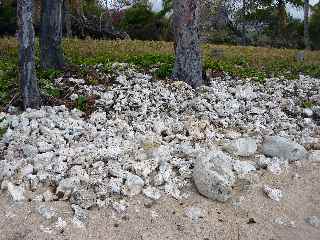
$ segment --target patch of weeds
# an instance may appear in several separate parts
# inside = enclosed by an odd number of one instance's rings
[[[0,120],[0,124],[3,126],[0,126],[0,139],[3,137],[7,130],[7,125],[2,123],[4,122],[2,121],[5,121],[5,118],[1,118]]]
[[[88,81],[89,85],[98,85],[99,84],[99,80],[98,80],[95,78],[89,78]]]
[[[211,60],[207,59],[204,64],[204,68],[207,70],[208,69],[218,71],[225,71],[227,67],[227,64],[223,63],[225,62]]]
[[[59,70],[51,69],[45,70],[39,69],[37,72],[37,77],[40,79],[46,79],[53,80],[63,73],[63,71]]]
[[[87,107],[87,97],[85,96],[80,96],[76,99],[75,103],[75,107],[79,110],[83,112],[85,112]]]
[[[242,66],[248,66],[249,64],[247,59],[243,56],[239,56],[237,57],[233,60],[233,62],[234,64]]]
[[[311,108],[315,105],[314,102],[310,101],[311,100],[307,100],[303,102],[302,105],[304,108]]]
[[[155,75],[160,78],[163,79],[171,77],[173,72],[173,65],[169,64],[163,64],[155,71]]]
[[[308,64],[310,65],[305,64],[301,70],[300,68],[300,72],[305,74],[308,75],[318,78],[320,77],[320,66],[315,64]]]
[[[53,80],[45,79],[40,79],[39,81],[39,85],[42,93],[45,95],[54,97],[58,97],[61,96],[61,90],[54,85],[52,81]]]
[[[247,66],[247,64],[244,66],[237,64],[227,62],[223,61],[218,61],[207,59],[206,60],[204,66],[205,70],[220,71],[226,72],[235,77],[248,78],[250,78],[255,81],[262,83],[264,82],[267,75],[265,72],[254,68],[254,67]]]
[[[146,150],[146,151],[155,149],[160,147],[160,144],[158,143],[149,142],[145,142],[144,144],[143,142],[143,149]]]
[[[63,42],[64,51],[66,62],[75,67],[69,69],[65,69],[63,75],[74,76],[85,79],[90,84],[94,85],[98,82],[103,84],[108,81],[95,76],[88,78],[88,68],[98,65],[102,72],[111,75],[110,79],[113,79],[113,69],[110,68],[113,62],[121,62],[135,65],[140,70],[144,70],[148,72],[156,66],[160,67],[155,73],[156,77],[163,78],[170,77],[173,65],[175,60],[174,53],[174,47],[172,43],[160,41],[116,41],[68,39]],[[287,79],[295,79],[299,78],[299,74],[307,75],[318,78],[320,77],[320,56],[319,51],[307,51],[304,62],[295,62],[296,50],[253,47],[243,47],[227,45],[220,45],[204,44],[202,46],[205,69],[219,74],[225,72],[236,78],[248,78],[260,82],[264,82],[266,78],[283,76]],[[2,38],[0,41],[0,105],[3,106],[7,104],[18,91],[18,44],[15,38]],[[37,42],[36,51],[37,75],[43,92],[52,96],[58,96],[60,91],[54,85],[52,80],[62,74],[60,71],[52,70],[44,71],[40,69],[39,45]],[[218,49],[223,50],[223,57],[218,59],[212,59],[212,49]]]
[[[39,86],[41,90],[42,93],[48,96],[57,97],[59,97],[61,94],[61,90],[54,85],[54,79],[58,78],[63,73],[61,70],[57,70],[53,69],[45,70],[39,69],[37,72],[37,76],[39,80]]]
[[[100,64],[98,66],[99,70],[103,71],[105,73],[113,73],[112,64],[113,63],[108,62],[110,63]]]
[[[8,61],[0,59],[0,105],[3,106],[8,102],[9,102],[13,95],[15,95],[17,91],[18,86],[18,82],[17,77],[18,76],[16,64],[13,62]]]
[[[4,136],[7,130],[7,128],[0,128],[0,139]]]
[[[136,65],[145,69],[147,69],[156,64],[163,64],[168,65],[173,63],[174,61],[174,56],[169,54],[143,54],[145,55],[128,56],[128,58],[124,60],[126,60],[126,62]]]

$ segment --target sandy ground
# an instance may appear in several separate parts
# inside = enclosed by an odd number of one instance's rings
[[[72,209],[66,202],[57,202],[41,203],[32,201],[22,204],[11,204],[6,192],[0,193],[0,240],[43,239],[75,239],[79,240],[86,239],[103,239],[157,240],[168,239],[175,240],[180,239],[187,240],[191,239],[208,240],[218,239],[253,240],[263,239],[268,240],[320,240],[320,228],[316,228],[306,223],[304,219],[309,216],[315,215],[320,216],[320,163],[305,161],[297,164],[292,164],[286,172],[279,176],[275,176],[264,170],[259,171],[255,179],[257,183],[245,188],[242,184],[235,188],[235,195],[232,201],[223,204],[211,201],[199,195],[193,188],[189,190],[191,194],[188,199],[179,201],[169,198],[164,198],[151,206],[146,204],[147,200],[141,196],[131,199],[127,214],[122,216],[114,212],[111,208],[103,209],[94,209],[90,211],[90,219],[87,227],[80,228],[72,223]],[[60,216],[67,221],[67,226],[62,233],[53,227],[54,221],[46,220],[36,211],[40,204],[55,208]],[[280,202],[276,202],[266,197],[262,191],[262,186],[266,184],[279,188],[283,191],[284,196]],[[202,209],[203,217],[197,222],[193,222],[186,214],[186,210],[191,207],[198,207]],[[275,222],[276,218],[281,218],[284,223]]]

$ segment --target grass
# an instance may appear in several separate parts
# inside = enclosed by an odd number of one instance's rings
[[[0,126],[0,139],[3,137],[7,130],[7,127],[4,127],[3,124],[1,124],[4,119],[5,118],[0,118],[0,124],[3,126]]]
[[[298,50],[262,48],[256,47],[246,47],[223,45],[212,45],[206,44],[202,46],[203,54],[203,60],[205,68],[215,71],[224,71],[234,76],[245,78],[249,77],[260,81],[264,81],[266,77],[281,76],[292,79],[297,78],[299,73],[303,73],[315,77],[320,77],[320,52],[316,51],[312,52],[308,51],[305,54],[305,61],[302,63],[294,60]],[[165,78],[171,75],[174,63],[173,44],[166,42],[140,41],[117,41],[66,39],[63,43],[65,55],[67,62],[77,65],[82,66],[80,74],[86,75],[86,67],[98,64],[102,64],[107,67],[111,62],[125,62],[130,63],[147,70],[157,66],[155,74],[160,78]],[[17,64],[18,60],[17,41],[13,38],[4,38],[0,40],[0,105],[6,104],[17,89]],[[62,74],[60,71],[43,71],[38,68],[37,75],[39,79],[41,91],[49,95],[56,96],[60,94],[58,89],[52,84],[52,79]],[[216,49],[220,49],[224,53],[216,58],[213,56]],[[37,44],[37,66],[39,66],[39,47]]]
[[[84,96],[80,96],[76,99],[76,103],[75,105],[77,109],[81,111],[85,111],[86,109],[87,102],[87,98]]]

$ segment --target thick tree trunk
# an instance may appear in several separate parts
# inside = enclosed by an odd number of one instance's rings
[[[309,29],[309,8],[310,10],[309,0],[305,0],[304,3],[304,39],[305,49],[306,49],[310,50],[311,48],[310,44]]]
[[[66,36],[69,38],[72,37],[72,30],[71,13],[70,4],[69,0],[64,0],[63,6],[63,10],[64,22]]]
[[[41,64],[44,69],[59,69],[63,68],[64,64],[63,52],[61,42],[62,44],[62,8],[63,0],[42,0],[41,21],[40,42],[41,60]]]
[[[40,97],[35,70],[35,48],[34,50],[35,41],[34,30],[32,21],[33,5],[33,0],[17,0],[17,11],[19,31],[18,37],[19,39],[19,76],[21,92],[24,108],[38,108],[40,105]]]
[[[200,46],[199,27],[200,13],[199,0],[174,0],[173,7],[174,12],[173,15],[173,27],[175,39],[175,48],[176,58],[173,75],[173,79],[184,81],[191,85],[194,89],[195,88],[203,84],[202,71],[201,51]]]

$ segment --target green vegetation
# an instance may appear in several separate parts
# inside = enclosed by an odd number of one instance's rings
[[[152,11],[150,6],[142,4],[136,4],[125,11],[123,16],[119,24],[115,24],[116,27],[118,27],[129,34],[132,39],[147,40],[172,40],[171,25],[169,19],[163,16]]]
[[[6,132],[7,131],[7,127],[0,126],[0,140]],[[6,120],[4,119],[6,118],[0,118],[0,123],[2,123],[2,121]]]
[[[0,106],[2,106],[10,100],[17,92],[16,90],[18,86],[17,85],[17,71],[16,62],[14,61],[11,62],[0,59]]]
[[[1,1],[0,8],[0,35],[6,35],[10,34],[12,35],[16,33],[17,24],[16,11],[16,2],[12,1]]]
[[[245,47],[222,45],[215,45],[207,44],[203,46],[204,65],[207,70],[218,71],[224,71],[236,77],[246,78],[250,77],[262,83],[266,77],[279,76],[284,76],[291,79],[297,78],[299,73],[303,73],[315,77],[320,77],[320,55],[318,51],[307,51],[305,54],[305,61],[301,63],[296,61],[296,55],[298,50],[286,49],[276,49],[253,47]],[[120,41],[88,40],[69,39],[64,41],[64,48],[67,61],[71,64],[77,66],[79,77],[85,77],[94,64],[103,64],[103,68],[106,72],[110,71],[109,65],[114,62],[126,62],[135,65],[142,70],[148,72],[152,69],[158,69],[154,72],[157,77],[164,79],[171,76],[174,61],[173,48],[173,44],[166,42],[142,41]],[[5,38],[0,40],[0,106],[4,106],[18,92],[17,73],[17,64],[18,60],[17,51],[17,41],[13,38]],[[52,96],[59,96],[62,92],[54,85],[52,80],[62,75],[62,72],[53,70],[44,71],[37,67],[37,73],[42,93]],[[80,99],[77,104],[79,109],[85,104],[85,99]],[[213,54],[213,49],[218,49],[222,54],[218,57]],[[87,82],[97,83],[98,79],[91,78]],[[39,66],[39,51],[37,51],[37,65]]]
[[[3,137],[7,130],[6,128],[0,128],[0,139]]]
[[[87,102],[87,98],[84,96],[79,96],[76,100],[75,106],[78,110],[83,111],[87,110],[86,109]]]
[[[43,94],[56,97],[60,96],[60,89],[54,86],[54,79],[61,75],[62,73],[62,71],[52,69],[46,70],[39,69],[37,72],[37,76],[39,80],[39,84]]]
[[[303,106],[301,107],[307,108],[311,108],[315,105],[314,102],[307,100],[303,102]]]
[[[318,3],[313,9],[313,14],[311,15],[310,22],[310,35],[311,39],[312,47],[316,49],[320,49],[320,3]]]

